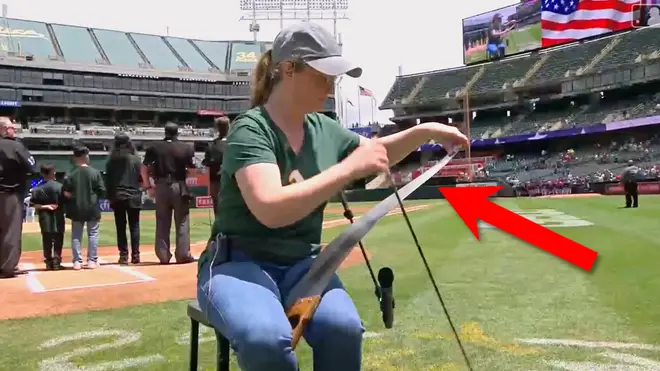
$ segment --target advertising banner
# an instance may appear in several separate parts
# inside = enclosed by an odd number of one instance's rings
[[[212,197],[210,196],[199,196],[195,197],[195,207],[198,208],[213,208],[213,204]]]
[[[639,194],[660,194],[660,182],[646,182],[642,183],[638,183],[638,190]],[[605,186],[605,193],[609,195],[621,195],[625,194],[623,184],[609,184]]]

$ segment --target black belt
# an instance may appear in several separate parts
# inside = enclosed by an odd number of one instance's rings
[[[236,236],[228,236],[220,233],[211,240],[207,246],[208,254],[212,257],[217,254],[214,265],[218,265],[231,260],[231,250],[237,250],[249,256],[250,254],[241,247],[247,244],[251,245],[256,243],[268,246],[268,240],[257,239],[248,237]],[[292,265],[306,258],[310,257],[309,255],[303,256],[297,256],[283,257],[276,254],[271,255],[264,251],[260,251],[261,256],[259,259],[251,257],[255,260],[281,265]],[[320,244],[316,249],[312,249],[312,256],[316,255],[320,250]],[[295,243],[303,243],[299,241],[293,240],[286,242]]]

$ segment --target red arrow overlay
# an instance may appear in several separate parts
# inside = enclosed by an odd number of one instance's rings
[[[522,240],[588,271],[592,268],[598,254],[594,251],[557,233],[488,200],[488,198],[504,187],[502,186],[483,186],[481,187],[439,188],[439,190],[478,240],[480,240],[477,221],[479,219]]]

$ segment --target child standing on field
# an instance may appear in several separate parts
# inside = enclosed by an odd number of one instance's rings
[[[104,181],[100,172],[89,165],[89,149],[83,146],[79,146],[74,149],[74,159],[75,168],[63,181],[63,194],[66,198],[66,217],[72,220],[71,230],[73,262],[74,270],[81,270],[83,261],[81,251],[83,228],[86,224],[87,228],[88,240],[87,268],[94,269],[98,266],[97,260],[98,236],[101,213],[98,199],[104,197],[106,191]]]
[[[38,211],[38,217],[42,238],[42,244],[44,257],[44,261],[48,270],[62,270],[61,259],[65,229],[64,204],[64,199],[62,195],[62,184],[56,181],[56,167],[51,164],[46,164],[41,166],[41,172],[45,182],[32,190],[32,194],[29,205]]]

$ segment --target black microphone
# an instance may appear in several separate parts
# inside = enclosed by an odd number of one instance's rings
[[[389,329],[392,328],[393,322],[393,310],[395,306],[395,303],[393,295],[393,285],[394,275],[392,270],[388,267],[382,267],[378,273],[378,280],[380,287],[380,304],[384,326]]]

